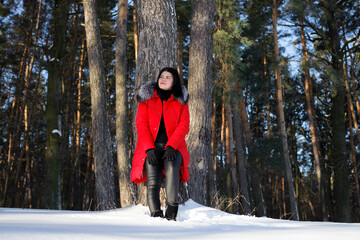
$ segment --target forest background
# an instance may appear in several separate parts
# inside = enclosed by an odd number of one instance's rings
[[[102,210],[142,203],[146,205],[146,188],[144,184],[134,185],[130,183],[129,171],[137,137],[135,132],[136,93],[142,84],[155,80],[158,70],[165,66],[177,67],[190,94],[190,131],[187,139],[190,155],[190,181],[181,185],[181,202],[191,198],[199,203],[237,214],[247,214],[285,219],[351,222],[360,222],[359,163],[360,132],[358,128],[360,108],[358,92],[359,88],[360,1],[340,0],[311,1],[307,0],[195,0],[191,1],[169,0],[137,1],[75,0],[0,0],[0,207],[45,208],[75,210]],[[284,49],[283,39],[292,39],[291,49]]]

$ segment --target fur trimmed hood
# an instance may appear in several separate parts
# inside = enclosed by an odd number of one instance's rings
[[[141,86],[136,98],[138,102],[144,102],[148,100],[152,97],[154,96],[154,91],[156,87],[157,82],[151,82]],[[174,99],[181,103],[183,105],[184,105],[188,102],[189,96],[189,95],[185,86],[182,86],[182,94],[181,96],[177,96],[173,94]]]

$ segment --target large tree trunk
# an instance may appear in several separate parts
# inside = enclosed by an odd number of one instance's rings
[[[130,205],[133,203],[132,198],[132,189],[129,181],[130,175],[128,149],[128,135],[127,137],[128,130],[127,97],[128,99],[127,92],[126,82],[127,70],[126,49],[127,37],[126,39],[127,27],[127,15],[128,7],[127,0],[119,0],[118,5],[118,12],[116,32],[116,104],[116,129],[117,151],[118,172],[119,178],[120,200],[121,207],[125,207]]]
[[[189,93],[192,99],[189,103],[190,119],[190,130],[187,136],[187,140],[190,156],[190,162],[189,166],[190,176],[189,184],[190,196],[193,200],[202,204],[206,204],[206,178],[208,162],[211,157],[211,133],[212,87],[213,83],[212,70],[212,48],[213,44],[212,37],[214,25],[215,5],[215,0],[194,0],[193,3],[191,24],[189,60]]]
[[[334,165],[334,193],[336,221],[345,222],[351,222],[350,202],[348,177],[349,175],[349,166],[347,162],[346,147],[345,114],[345,86],[342,72],[340,42],[339,30],[337,24],[336,13],[335,13],[337,5],[335,0],[324,1],[324,7],[329,33],[328,31],[329,41],[329,51],[331,54],[331,64],[333,69],[337,73],[335,77],[336,79],[333,83],[334,90],[332,94],[331,124],[332,130],[332,135],[331,142],[332,146],[331,159]]]
[[[166,67],[172,67],[176,68],[177,60],[177,22],[175,8],[175,0],[167,1],[169,0],[139,1],[141,0],[135,1],[136,9],[136,16],[138,31],[138,48],[135,81],[135,93],[137,93],[141,85],[150,82],[156,81],[156,78],[161,68]],[[137,203],[146,204],[146,189],[143,184],[136,184],[137,198]],[[136,104],[133,109],[134,116],[136,116],[137,108]],[[135,117],[133,120],[133,128],[135,131]],[[138,141],[135,133],[134,142]]]
[[[96,10],[96,0],[88,0],[84,2],[85,26],[90,78],[91,100],[91,106],[92,110],[91,115],[92,119],[93,141],[93,150],[95,165],[96,193],[97,197],[97,208],[100,210],[111,209],[116,208],[116,201],[115,194],[113,161],[111,141],[110,136],[108,115],[106,97],[106,90],[105,75],[101,41],[100,36],[100,26],[98,16]]]
[[[307,49],[303,21],[300,17],[299,19],[301,34],[302,49],[303,53],[304,69],[305,79],[304,79],[306,103],[311,135],[313,152],[316,165],[316,169],[318,185],[318,189],[321,203],[322,215],[324,221],[328,221],[328,214],[326,201],[325,194],[325,190],[323,180],[322,160],[321,157],[320,146],[316,129],[317,125],[315,116],[313,116],[314,111],[313,109],[312,92],[311,88],[312,86],[309,68],[308,50]]]
[[[275,76],[277,84],[277,92],[278,118],[279,126],[281,134],[282,145],[283,149],[283,156],[285,164],[285,170],[287,182],[288,189],[290,198],[290,206],[292,215],[292,219],[299,220],[299,216],[298,212],[296,199],[295,194],[294,184],[292,174],[292,170],[289,153],[285,120],[284,109],[284,102],[282,94],[282,83],[280,74],[279,57],[278,43],[277,32],[277,0],[273,0],[273,12],[272,16],[273,20],[274,45],[276,67],[275,68]]]
[[[47,190],[45,194],[47,208],[57,209],[61,209],[60,177],[61,173],[61,154],[60,150],[61,146],[61,120],[60,103],[61,93],[62,65],[64,54],[66,24],[68,7],[68,1],[55,0],[54,19],[54,28],[53,45],[50,51],[51,60],[49,64],[48,73],[48,81],[47,86],[48,90],[47,97],[46,113],[47,127],[46,125],[47,133],[47,146],[45,154],[45,158],[47,170],[46,185]]]

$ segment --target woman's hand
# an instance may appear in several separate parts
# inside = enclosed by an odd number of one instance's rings
[[[167,146],[166,150],[165,148],[165,152],[163,158],[166,161],[174,161],[176,157],[176,153],[174,148],[170,146]]]
[[[153,149],[150,149],[146,151],[147,157],[146,159],[149,164],[153,166],[159,165],[158,164],[158,154],[156,149],[155,148],[151,148]]]

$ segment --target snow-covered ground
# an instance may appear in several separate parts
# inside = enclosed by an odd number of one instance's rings
[[[147,207],[139,205],[114,210],[94,212],[68,211],[45,210],[0,208],[0,240],[7,240],[15,239],[22,240],[37,239],[52,240],[67,239],[71,240],[134,239],[187,239],[205,239],[209,240],[216,239],[266,240],[270,239],[303,240],[336,240],[356,240],[360,239],[360,224],[289,221],[266,218],[261,218],[230,214],[198,204],[190,199],[186,204],[179,207],[178,218],[176,222],[158,218],[151,218]]]

